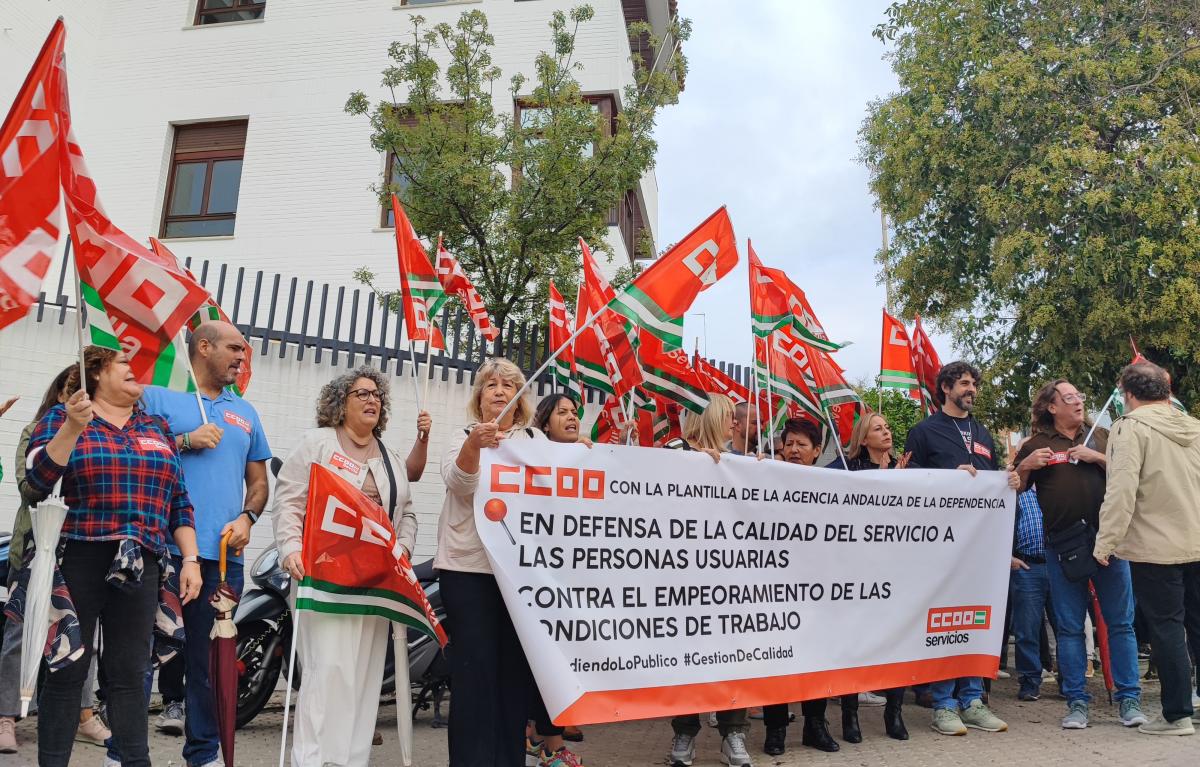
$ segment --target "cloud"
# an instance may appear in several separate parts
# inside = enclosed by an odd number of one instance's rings
[[[704,332],[701,344],[708,356],[741,364],[750,363],[751,347],[744,245],[748,236],[765,264],[785,269],[806,294],[832,338],[856,342],[836,356],[852,379],[871,378],[878,374],[880,313],[885,298],[874,257],[881,243],[880,220],[867,185],[868,171],[857,162],[857,133],[869,101],[895,90],[895,79],[871,30],[883,19],[888,2],[723,2],[695,0],[681,4],[681,12],[693,20],[693,37],[684,46],[691,67],[680,104],[663,111],[656,134],[659,142],[657,173],[660,190],[660,243],[667,244],[682,236],[719,205],[728,205],[743,256],[739,269],[701,296],[693,310],[706,316],[686,318],[687,340]]]

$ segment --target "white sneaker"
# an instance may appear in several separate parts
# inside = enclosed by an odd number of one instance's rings
[[[672,767],[690,767],[693,763],[695,755],[695,736],[679,733],[674,736],[671,749],[670,756]]]
[[[858,695],[858,701],[860,706],[865,706],[869,707],[874,706],[884,706],[886,703],[886,698],[870,692],[860,692]]]
[[[104,767],[121,767],[121,762],[111,758],[106,754],[104,762]]]
[[[731,732],[722,739],[721,762],[732,767],[752,767],[752,762],[745,746],[745,735],[741,732]]]
[[[1007,671],[1003,669],[999,669],[997,675],[997,679],[1005,680],[1011,678],[1011,674]]]
[[[707,716],[707,722],[709,726],[714,728],[718,726],[718,720],[716,712],[710,712]]]
[[[1200,694],[1196,694],[1194,693],[1192,697],[1193,713],[1192,718],[1194,722],[1200,722]]]

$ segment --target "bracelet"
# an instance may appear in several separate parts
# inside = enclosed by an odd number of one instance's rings
[[[189,556],[184,556],[181,558],[183,564],[193,563],[194,564],[199,564],[199,557],[196,555],[191,555]]]
[[[189,451],[192,449],[190,437],[190,433],[185,432],[182,436],[182,449],[185,451]]]

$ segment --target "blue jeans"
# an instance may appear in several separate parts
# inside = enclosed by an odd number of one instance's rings
[[[1028,569],[1017,569],[1010,573],[1010,602],[1012,613],[1011,628],[1015,649],[1015,665],[1021,690],[1038,691],[1042,681],[1042,666],[1040,650],[1041,630],[1049,595],[1049,583],[1046,564],[1029,562]]]
[[[1133,628],[1134,598],[1128,561],[1112,558],[1108,567],[1100,567],[1090,580],[1095,588],[1107,631],[1115,700],[1141,698],[1136,640]],[[1046,551],[1052,606],[1057,632],[1057,654],[1063,694],[1068,702],[1091,701],[1086,689],[1085,671],[1090,660],[1086,656],[1084,628],[1085,617],[1091,600],[1087,581],[1072,583],[1064,576],[1055,551],[1047,544]]]
[[[976,677],[966,677],[962,678],[933,682],[929,686],[933,699],[933,709],[946,709],[955,710],[959,708],[966,709],[975,701],[982,700],[984,691],[982,678]]]

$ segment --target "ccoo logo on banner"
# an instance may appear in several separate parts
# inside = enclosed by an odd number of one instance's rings
[[[483,452],[475,522],[549,711],[558,724],[587,724],[802,700],[971,675],[996,675],[1005,606],[1015,498],[1002,473],[922,470],[845,472],[725,455],[718,465],[702,453],[631,447],[564,445],[542,440],[519,440]]]

